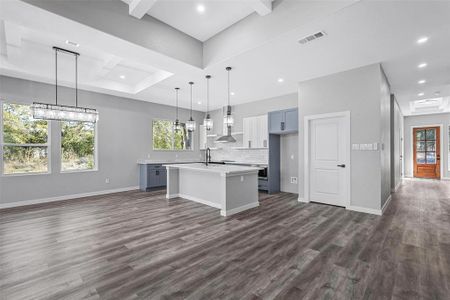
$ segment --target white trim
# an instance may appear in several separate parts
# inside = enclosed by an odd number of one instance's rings
[[[410,126],[410,133],[411,141],[410,139],[411,145],[410,149],[411,151],[411,170],[412,174],[411,175],[414,179],[414,145],[414,128],[438,127],[440,127],[440,157],[441,155],[440,164],[440,178],[441,180],[444,173],[444,169],[443,162],[444,160],[442,155],[444,150],[443,147],[443,139],[444,141],[443,131],[444,129],[443,124],[425,124],[423,125],[414,125]]]
[[[441,177],[441,180],[446,181],[450,181],[450,177]]]
[[[326,114],[309,115],[304,117],[304,183],[304,191],[305,189],[304,199],[305,200],[301,202],[310,202],[309,185],[309,146],[310,132],[309,125],[312,120],[328,118],[343,117],[344,119],[344,129],[347,141],[346,150],[346,158],[344,163],[346,164],[345,173],[347,180],[347,189],[346,193],[347,197],[345,207],[349,207],[351,203],[351,138],[351,111],[341,111],[343,112],[325,113]]]
[[[384,204],[381,209],[382,214],[384,213],[390,203],[392,199],[392,195],[389,195],[389,196]]]
[[[298,202],[307,203],[309,203],[309,201],[306,201],[305,198],[301,197],[298,197]]]
[[[221,216],[230,216],[249,209],[254,208],[259,206],[259,202],[254,202],[256,203],[252,203],[241,206],[230,210],[221,210],[220,212]]]
[[[350,205],[351,206],[346,207],[347,210],[349,210],[366,213],[377,215],[382,215],[382,211],[380,209],[376,209],[363,207]]]
[[[7,203],[0,203],[0,209],[16,207],[52,202],[67,200],[74,200],[80,198],[109,194],[134,190],[138,190],[140,186],[133,186],[129,187],[121,188],[92,192],[78,194],[66,195],[54,197],[31,200],[18,201]]]
[[[194,197],[189,195],[181,194],[177,194],[177,197],[179,197],[196,202],[210,206],[216,208],[221,209],[222,207],[220,204],[208,201],[209,200],[200,199],[202,198]],[[173,196],[172,194],[171,196]]]

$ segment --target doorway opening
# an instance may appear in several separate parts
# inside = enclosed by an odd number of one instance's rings
[[[441,128],[438,126],[430,126],[428,127],[419,127],[413,128],[413,175],[417,178],[440,179],[441,175],[441,163],[440,150],[441,146],[440,133]]]

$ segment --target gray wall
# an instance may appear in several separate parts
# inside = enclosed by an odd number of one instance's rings
[[[38,199],[138,186],[138,167],[136,160],[144,158],[161,159],[186,158],[199,159],[201,153],[198,149],[198,131],[194,135],[194,151],[152,151],[152,119],[156,118],[167,119],[174,119],[175,109],[173,107],[86,91],[79,91],[79,106],[86,106],[98,109],[100,116],[97,129],[98,141],[98,171],[60,174],[60,131],[58,122],[52,120],[51,129],[51,163],[52,173],[43,175],[3,176],[0,183],[0,204],[10,202]],[[2,100],[20,103],[30,103],[36,101],[53,103],[54,99],[54,86],[30,81],[0,76],[0,96]],[[63,104],[72,104],[74,90],[67,88],[60,88],[59,98]],[[188,111],[180,109],[180,120],[188,120]],[[194,112],[194,118],[199,121],[203,118],[203,113]],[[110,178],[110,184],[105,183],[105,178]]]
[[[404,121],[404,163],[405,177],[413,177],[413,159],[412,136],[412,128],[415,126],[443,125],[441,136],[443,136],[441,143],[443,150],[441,153],[441,160],[443,163],[443,170],[441,170],[441,177],[448,179],[450,178],[450,174],[448,166],[449,161],[448,157],[449,133],[448,128],[450,125],[450,113],[444,113],[442,114],[435,114],[416,116],[405,116]]]
[[[270,98],[233,106],[232,111],[234,116],[235,124],[232,131],[242,131],[243,127],[242,120],[246,117],[263,115],[273,111],[297,107],[298,103],[298,97],[296,93],[273,98]],[[298,137],[297,133],[281,137],[281,190],[287,192],[298,193],[298,184],[290,184],[290,176],[298,177]],[[263,152],[267,158],[267,150],[236,150],[227,152],[227,158],[238,160],[243,151],[245,151],[245,158],[250,159],[252,151],[257,158],[261,157]],[[211,117],[214,121],[214,133],[221,135],[223,131],[223,111],[219,109],[212,112]],[[216,156],[222,158],[223,156],[220,150],[212,150],[212,157]],[[292,154],[295,159],[290,159]]]
[[[400,184],[403,176],[402,171],[402,158],[403,154],[402,150],[403,140],[403,116],[397,101],[394,95],[391,95],[391,190],[394,191]]]
[[[391,100],[390,87],[386,76],[382,69],[381,69],[380,100],[380,105],[381,109],[380,114],[380,141],[382,146],[380,147],[381,163],[381,208],[385,204],[391,193],[391,121]]]
[[[382,95],[381,91],[382,83],[381,65],[377,64],[367,66],[303,82],[299,83],[299,155],[299,172],[301,176],[299,183],[299,196],[304,197],[304,151],[303,147],[304,135],[303,125],[305,116],[319,114],[346,111],[351,111],[351,143],[373,143],[382,141],[381,125],[382,120],[381,103]],[[382,192],[381,176],[382,172],[381,162],[382,156],[381,151],[351,151],[351,205],[365,208],[380,209]],[[385,151],[391,151],[385,147]],[[383,106],[385,100],[383,97]]]

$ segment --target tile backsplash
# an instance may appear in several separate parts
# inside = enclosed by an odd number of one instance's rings
[[[231,160],[239,162],[259,163],[264,164],[268,164],[268,149],[234,149],[238,146],[233,143],[225,143],[223,144],[217,144],[218,149],[211,150],[211,154],[212,160],[216,161],[225,160]]]

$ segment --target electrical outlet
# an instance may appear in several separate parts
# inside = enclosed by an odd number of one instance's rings
[[[244,180],[244,176],[240,176],[240,181],[243,182]]]
[[[105,181],[106,184],[109,184],[110,183],[110,179],[108,178],[106,178]]]
[[[294,160],[294,154],[291,154],[290,158],[292,159],[290,160]]]
[[[150,154],[147,154],[147,158],[150,159]]]
[[[297,184],[298,182],[298,181],[297,177],[291,177],[290,180],[291,184]]]

